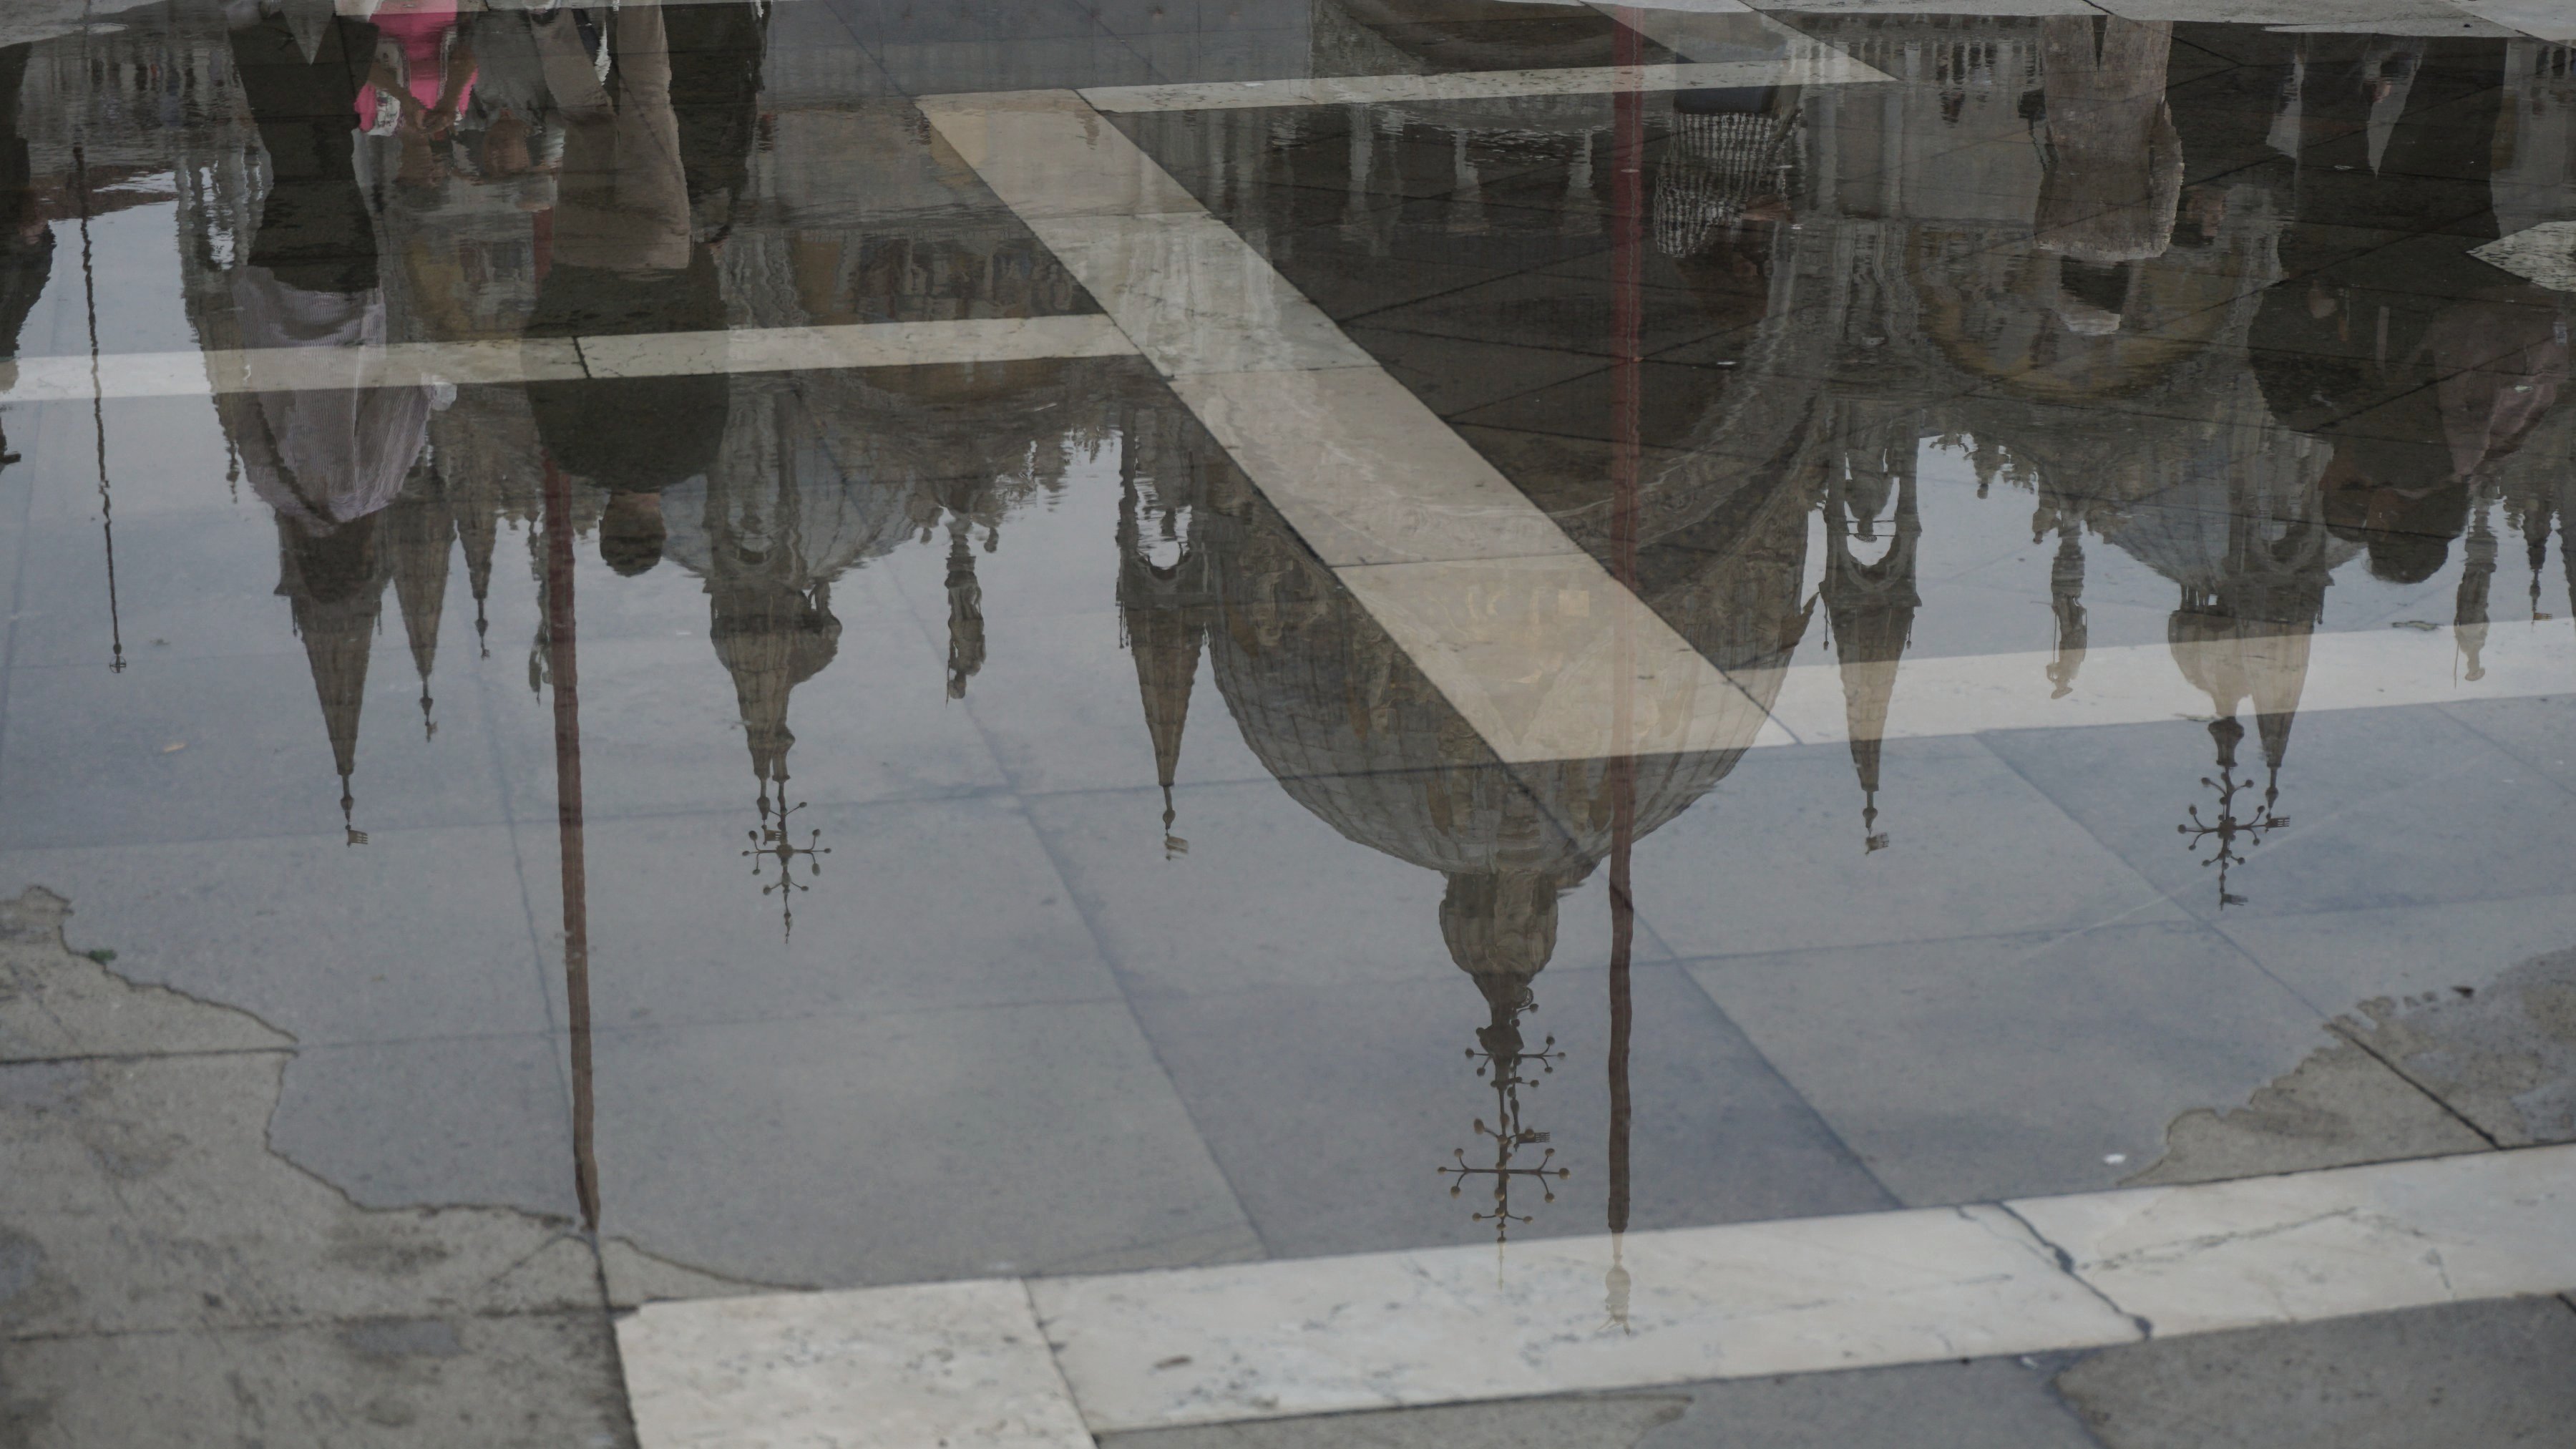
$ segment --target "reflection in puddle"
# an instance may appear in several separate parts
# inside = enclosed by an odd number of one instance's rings
[[[801,372],[741,371],[707,333],[1088,314],[1095,301],[903,100],[858,92],[863,47],[802,45],[812,5],[555,8],[180,6],[169,19],[0,49],[0,340],[10,358],[202,349],[213,425],[190,468],[146,468],[161,413],[6,402],[0,485],[27,489],[26,534],[78,517],[85,595],[13,573],[12,715],[94,665],[121,671],[113,704],[248,738],[274,774],[144,777],[109,728],[13,716],[0,781],[28,852],[167,845],[99,804],[211,801],[202,839],[332,837],[426,874],[422,823],[495,828],[471,848],[520,861],[523,900],[438,900],[437,911],[527,915],[560,973],[516,1031],[562,1038],[574,1193],[585,1229],[613,1220],[615,1033],[655,1030],[710,978],[724,1027],[1144,1000],[1136,946],[1262,962],[1277,987],[1454,966],[1484,999],[1439,1022],[1489,1098],[1461,1135],[1454,1057],[1402,1159],[1366,1164],[1404,1196],[1358,1243],[1419,1237],[1424,1154],[1494,1236],[1593,1230],[1538,1210],[1576,1182],[1614,1234],[1660,1211],[1648,1139],[1776,1074],[1750,1040],[1736,1074],[1673,1089],[1639,980],[1690,958],[1888,949],[1993,934],[1999,898],[2064,938],[2136,916],[2180,928],[2452,901],[2393,873],[2370,798],[2417,772],[2449,866],[2503,876],[2557,849],[2564,765],[2543,727],[2417,710],[2394,745],[2292,725],[2373,704],[2398,662],[2322,665],[2321,634],[2396,659],[2416,625],[2439,637],[2464,702],[2534,702],[2566,691],[2567,300],[2518,236],[2567,223],[2575,99],[2564,47],[2064,18],[1803,17],[1798,27],[1892,76],[1884,83],[1130,115],[1118,123],[1736,688],[1705,750],[1505,766],[1460,710],[1151,373],[1132,359],[1056,358]],[[2451,998],[2383,1005],[2241,1113],[2176,1122],[2155,1182],[2457,1146],[2438,1120],[2288,1156],[2243,1140],[2409,1082],[2500,1143],[2567,1136],[2565,989],[2549,956]],[[1168,909],[1097,833],[1028,825],[1030,874],[920,832],[951,897],[894,900],[876,806],[1135,792],[1152,868],[1200,893]],[[995,1124],[1057,1095],[1119,1123],[1135,1102],[1042,1086],[979,1098],[1008,1061],[1042,1063],[1050,1019],[946,1077],[832,1098],[965,1143],[900,1185],[930,1198],[1019,1149]],[[1351,76],[1519,64],[1540,34],[1437,27],[1400,5],[1328,3],[1300,16],[1311,69]],[[1544,700],[1596,598],[1462,564],[1453,618],[1484,628],[1498,700]],[[878,997],[898,967],[938,976],[957,919],[1015,931],[995,955],[1100,967],[991,996]],[[510,381],[421,377],[392,345],[630,343],[648,375],[601,378],[523,364]],[[1994,694],[2041,701],[2120,740],[1968,777],[1955,764]],[[1077,1248],[944,1244],[901,1271],[947,1273],[1161,1250],[1127,1205]],[[2278,1072],[2277,1042],[2228,1042],[2134,1089],[2158,1115]],[[695,958],[631,948],[704,918],[730,847],[776,913]],[[1607,739],[1680,738],[1623,633],[1604,628]],[[153,693],[293,648],[319,708]],[[1287,1212],[1243,1205],[1198,1137],[1174,1151],[1222,1208],[1177,1237],[1243,1252]],[[1889,989],[1936,1002],[1925,1054],[2044,1050],[1995,1027],[1895,961]],[[284,616],[159,655],[126,638],[144,595],[160,630],[271,587]],[[1341,922],[1311,826],[1361,848],[1395,929]],[[262,529],[260,578],[212,576],[238,514],[214,492],[215,447]],[[2073,839],[2119,884],[2090,917],[2041,910]],[[1540,57],[1559,67],[1663,58],[1589,15]],[[859,1160],[847,1141],[784,1109],[758,1153]],[[264,386],[242,351],[331,358],[336,386]],[[1243,938],[1261,893],[1314,920],[1318,943]],[[676,1242],[738,1218],[657,1199],[635,1211]],[[1705,30],[1720,59],[1776,53],[1780,24]],[[1747,759],[1832,753],[1794,801]],[[349,865],[244,908],[383,886]],[[507,802],[467,821],[422,812],[496,775]],[[2066,830],[2041,847],[1989,822],[2033,800]],[[2015,671],[1980,697],[1930,666],[1992,657]],[[1871,1170],[1810,1113],[1794,1125],[1857,1180]],[[486,668],[497,626],[542,709]],[[1248,778],[1267,792],[1236,812],[1195,784]],[[592,920],[610,878],[651,920]],[[2513,798],[2440,799],[2510,768]],[[1689,887],[1640,900],[1640,859]],[[1176,1092],[1122,1006],[1153,1092]],[[1556,1109],[1580,1075],[1607,1110]],[[2564,890],[2515,876],[2475,900]],[[19,873],[107,867],[48,854]]]

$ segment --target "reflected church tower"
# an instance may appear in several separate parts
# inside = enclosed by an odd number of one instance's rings
[[[1823,580],[1819,592],[1827,613],[1845,704],[1848,744],[1863,797],[1863,852],[1885,849],[1890,837],[1876,830],[1884,733],[1898,672],[1921,600],[1917,584],[1921,527],[1917,503],[1916,429],[1908,417],[1863,432],[1834,468],[1822,504],[1826,538]],[[1870,544],[1884,544],[1877,557],[1864,562],[1860,553]],[[1878,535],[1881,517],[1888,519],[1888,537]]]
[[[1560,898],[1592,878],[1623,828],[1640,837],[1668,823],[1724,779],[1752,741],[1808,617],[1800,599],[1810,492],[1779,465],[1692,458],[1643,483],[1639,514],[1650,521],[1638,569],[1641,595],[1706,657],[1740,675],[1749,697],[1719,722],[1730,742],[1701,752],[1504,766],[1402,648],[1213,449],[1198,468],[1179,548],[1162,548],[1156,515],[1176,500],[1134,485],[1122,523],[1122,598],[1159,760],[1176,744],[1191,645],[1205,649],[1213,682],[1248,746],[1291,799],[1354,843],[1442,877],[1436,928],[1450,958],[1484,1000],[1470,1055],[1496,1103],[1443,1172],[1498,1194],[1475,1215],[1504,1234],[1534,1206],[1508,1197],[1513,1186],[1537,1183],[1544,1197],[1573,1170],[1526,1116],[1529,1095],[1562,1054],[1528,1019],[1538,1008],[1537,980],[1557,951]],[[1562,500],[1563,520],[1580,538],[1598,532],[1585,500]],[[1562,607],[1552,585],[1529,609]],[[1174,470],[1154,459],[1156,482]]]
[[[2195,510],[2159,529],[2153,518],[2113,530],[2112,541],[2177,582],[2181,597],[2168,622],[2169,648],[2183,676],[2210,699],[2216,774],[2204,779],[2214,814],[2192,805],[2177,830],[2216,872],[2221,906],[2244,902],[2228,888],[2228,874],[2269,831],[2289,822],[2277,812],[2281,778],[2306,674],[2311,637],[2322,616],[2332,571],[2360,551],[2325,527],[2316,489],[2264,491],[2259,469],[2237,473],[2232,509]],[[2264,774],[2260,799],[2238,753],[2247,731],[2238,716],[2251,707]]]
[[[1175,833],[1177,814],[1173,792],[1183,735],[1214,605],[1210,555],[1199,536],[1215,472],[1225,466],[1193,453],[1185,442],[1186,419],[1169,408],[1135,407],[1124,411],[1121,428],[1118,602],[1125,643],[1131,654],[1163,803],[1164,850],[1169,857],[1187,853],[1188,842]]]
[[[275,592],[288,600],[294,630],[306,655],[340,785],[339,801],[348,845],[364,844],[368,836],[354,826],[354,773],[370,656],[389,576],[379,538],[379,519],[369,515],[318,536],[280,519],[280,578]]]

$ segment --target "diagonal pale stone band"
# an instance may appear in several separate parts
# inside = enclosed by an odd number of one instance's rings
[[[1096,1433],[2108,1346],[2144,1339],[2576,1288],[2576,1146],[2551,1146],[2193,1185],[1665,1231],[1081,1277],[988,1281],[647,1305],[617,1327],[643,1449],[1088,1449]]]
[[[1712,665],[1293,287],[1245,240],[1213,215],[1079,94],[1063,91],[929,97],[921,105],[943,140],[1036,230],[1274,506],[1505,763],[1708,751],[1787,741],[1754,697]]]

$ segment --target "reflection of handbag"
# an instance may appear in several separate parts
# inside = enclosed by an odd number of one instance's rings
[[[1796,112],[1785,116],[1762,112],[1677,112],[1671,145],[1658,172],[1653,207],[1657,246],[1665,255],[1678,258],[1699,251],[1714,231],[1734,225],[1757,200],[1789,194],[1798,157],[1794,141],[1800,117]]]
[[[398,85],[392,90],[370,80],[368,87],[371,102],[365,133],[374,136],[390,136],[396,134],[403,117],[410,77],[408,56],[399,42],[390,38],[379,38],[373,55],[376,63],[390,70],[397,79]]]

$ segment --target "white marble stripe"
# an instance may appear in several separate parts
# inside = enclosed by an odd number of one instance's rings
[[[402,344],[379,348],[214,349],[188,352],[112,353],[96,358],[96,394],[109,399],[210,395],[218,392],[311,390],[416,386],[428,381],[503,382],[583,376],[578,353],[570,340],[490,343]],[[93,360],[84,354],[19,359],[14,377],[0,392],[0,402],[87,400],[93,396]]]
[[[1193,203],[1192,209],[1140,216],[1030,215],[1027,224],[1164,376],[1325,368],[1376,368],[1373,360],[1236,233]]]
[[[406,387],[440,383],[494,384],[604,377],[888,366],[1128,354],[1134,349],[1106,316],[1086,314],[1024,319],[986,319],[512,341],[400,344],[379,348],[289,348],[105,354],[96,361],[96,393],[103,398],[202,397],[218,393]],[[0,389],[0,402],[87,401],[93,394],[93,361],[85,355],[22,358]]]
[[[1882,81],[1888,76],[1839,52],[1826,50],[1798,59],[1415,74],[1391,74],[1087,88],[1078,93],[1101,113],[1125,113],[1368,103],[1424,102],[1637,91],[1650,92],[1776,85],[1811,85]]]
[[[2576,1146],[2553,1146],[2175,1187],[2022,1199],[2003,1205],[1905,1211],[1209,1267],[1026,1281],[1058,1377],[1042,1373],[1004,1284],[980,1283],[646,1305],[618,1330],[644,1449],[912,1449],[1063,1444],[1058,1385],[1091,1433],[2053,1351],[2576,1287]]]
[[[1586,554],[1556,555],[1339,568],[1336,575],[1502,761],[1518,765],[1630,755],[1690,754],[1794,743],[1743,684],[1717,669]]]
[[[1024,220],[1055,216],[1130,216],[1205,213],[1195,198],[1102,115],[1071,90],[925,96],[916,102],[947,148]]]
[[[1624,1323],[1605,1311],[1613,1244],[1602,1236],[1456,1247],[1106,1277],[1032,1280],[1032,1294],[1083,1416],[1094,1433],[2097,1346],[2136,1339],[2136,1325],[2060,1269],[2052,1253],[2004,1211],[1973,1206],[1638,1233],[1622,1242],[1616,1268],[1626,1274]]]
[[[1123,355],[1135,350],[1110,318],[1093,313],[1016,319],[977,319],[585,337],[580,340],[581,359],[594,378],[838,369]]]
[[[2576,1287],[2576,1147],[2559,1146],[2167,1188],[2025,1200],[2009,1206],[2071,1259],[2072,1272],[2163,1336],[2304,1321],[2449,1302],[2559,1292]]]
[[[1032,1315],[1028,1292],[1017,1280],[983,1280],[865,1290],[655,1305],[618,1323],[616,1333],[638,1437],[650,1449],[790,1449],[1091,1449],[1092,1443]]]
[[[1956,735],[1991,730],[2096,727],[2206,717],[2214,712],[2211,697],[2189,681],[2242,675],[2267,692],[2241,700],[2241,716],[2250,727],[2256,712],[2290,706],[2299,713],[2576,694],[2576,630],[2564,621],[2492,625],[2481,649],[2482,678],[2471,679],[2452,629],[2380,628],[2215,644],[2147,645],[2094,649],[2085,654],[2068,696],[2054,699],[2046,670],[2053,656],[2035,652],[1904,659],[1898,666],[1880,739]],[[1776,722],[1800,742],[1843,741],[1851,736],[1839,666],[1817,662],[1790,667],[1771,698]],[[2288,681],[2294,690],[2275,697],[2273,681]]]
[[[2448,0],[2453,6],[2474,15],[2545,41],[2576,42],[2576,5],[2564,0]]]
[[[989,112],[958,96],[925,108],[933,124],[1008,205],[1039,207],[1025,217],[1326,566],[1332,567],[1496,752],[1509,763],[1741,747],[1770,729],[1758,705],[1581,550],[1551,520],[1288,283],[1249,243],[1202,208],[1131,141],[1070,92],[1012,94]],[[1095,189],[1157,208],[1137,216],[1083,212]]]
[[[1217,374],[1177,378],[1173,389],[1324,563],[1337,567],[1537,556],[1580,556],[1580,549],[1563,531],[1407,388],[1362,355],[1363,366],[1312,371]]]

